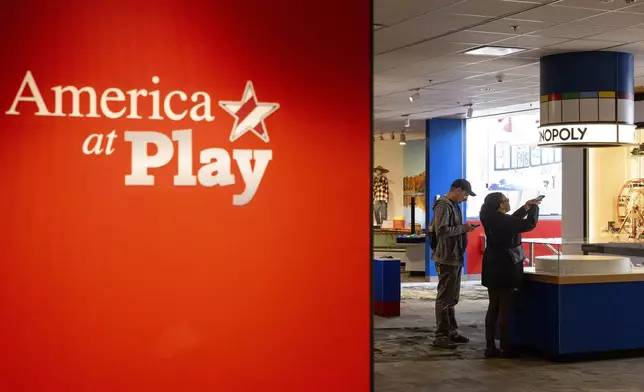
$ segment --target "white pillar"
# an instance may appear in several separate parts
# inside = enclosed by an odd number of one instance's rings
[[[584,151],[580,148],[562,148],[562,239],[565,241],[580,241],[584,239],[584,223],[585,215],[584,210],[585,204],[584,199]],[[581,245],[564,245],[562,249],[563,254],[581,254]]]

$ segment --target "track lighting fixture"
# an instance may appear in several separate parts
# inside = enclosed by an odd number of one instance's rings
[[[469,103],[468,108],[466,115],[467,118],[471,118],[473,114],[473,111],[472,104],[470,104]]]
[[[414,101],[419,99],[420,98],[419,89],[416,89],[414,93],[409,97],[410,102],[414,102]]]
[[[405,118],[405,127],[407,128],[411,127],[409,126],[411,125],[409,116],[405,116],[406,120]]]

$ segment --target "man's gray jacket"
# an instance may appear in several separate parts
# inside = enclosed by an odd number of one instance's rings
[[[434,214],[430,230],[434,231],[437,241],[436,249],[432,253],[432,260],[438,263],[460,266],[464,266],[464,255],[467,245],[467,234],[463,222],[463,216],[459,205],[444,196],[435,201],[433,208]]]

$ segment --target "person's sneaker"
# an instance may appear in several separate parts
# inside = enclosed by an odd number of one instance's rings
[[[495,348],[491,349],[485,349],[485,350],[484,354],[485,358],[496,358],[500,357],[502,353],[501,352],[499,349]]]
[[[433,342],[433,346],[437,348],[448,349],[453,349],[457,348],[457,346],[450,338],[446,337],[439,337],[441,338],[436,338]]]
[[[451,341],[457,344],[462,344],[469,343],[470,339],[460,334],[456,333],[457,334],[453,334],[450,338]]]

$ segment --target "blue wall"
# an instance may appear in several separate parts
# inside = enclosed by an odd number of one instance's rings
[[[427,212],[426,221],[428,225],[433,216],[432,206],[437,195],[443,195],[448,192],[452,182],[456,179],[465,177],[465,124],[465,120],[457,119],[431,119],[426,121],[427,160],[426,158],[427,188],[426,192]],[[437,276],[434,264],[431,260],[431,249],[429,244],[426,248],[426,276]],[[463,212],[465,214],[465,204],[462,204]]]

